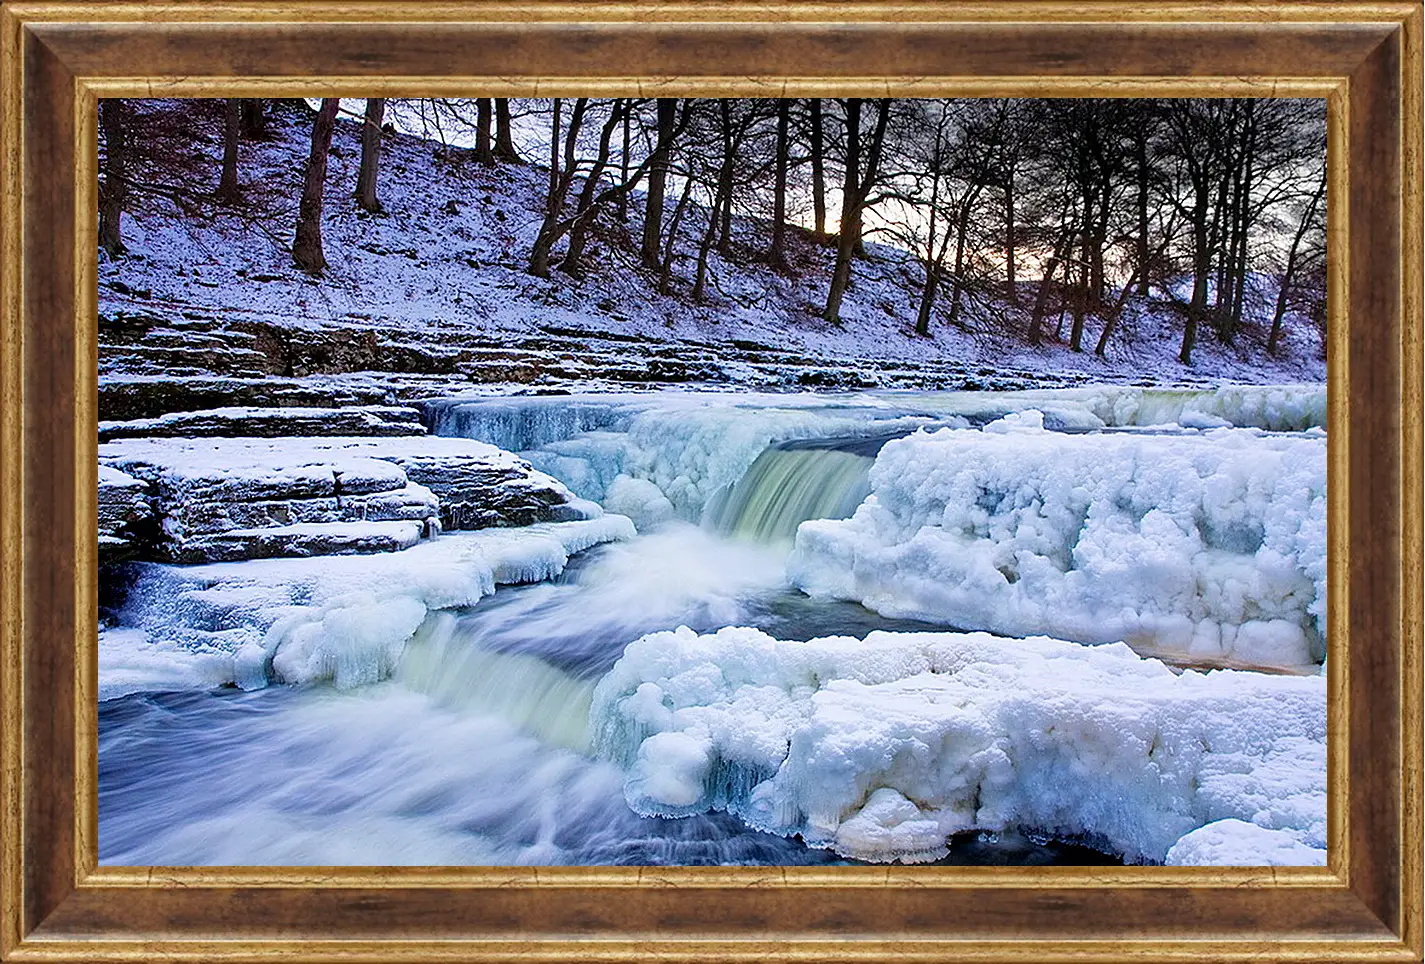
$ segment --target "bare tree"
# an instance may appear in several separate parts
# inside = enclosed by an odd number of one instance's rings
[[[822,99],[813,97],[810,101],[809,114],[810,133],[809,140],[809,150],[812,178],[812,199],[814,223],[814,235],[818,242],[826,238],[826,206],[823,114]]]
[[[238,145],[240,129],[240,100],[236,98],[228,98],[225,103],[224,150],[220,180],[217,196],[222,202],[229,203],[237,201],[239,197],[238,162]]]
[[[861,235],[862,220],[869,192],[878,179],[887,125],[891,111],[891,102],[889,98],[879,100],[874,112],[876,116],[870,138],[863,151],[861,143],[861,99],[851,98],[846,102],[846,137],[842,207],[836,262],[823,317],[830,324],[840,324],[840,307],[851,278],[851,262]]]
[[[100,219],[98,233],[99,243],[110,257],[118,257],[125,252],[121,234],[121,215],[129,193],[126,173],[128,146],[126,142],[128,122],[128,107],[123,100],[107,98],[100,100],[99,111],[105,149],[104,179],[100,189]]]
[[[361,141],[362,149],[355,196],[359,206],[369,212],[378,213],[383,210],[377,194],[377,185],[382,145],[383,121],[386,102],[384,98],[369,98],[366,102],[363,120]]]
[[[243,137],[253,139],[265,136],[267,128],[266,103],[261,99],[243,99],[241,103],[241,129]]]
[[[495,120],[495,139],[494,152],[497,159],[504,162],[518,163],[522,160],[515,148],[513,141],[511,112],[508,98],[494,98]]]
[[[650,269],[659,268],[663,208],[669,157],[675,127],[678,101],[670,98],[660,98],[657,102],[657,142],[651,156],[648,175],[649,181],[646,196],[641,252],[643,264]]]
[[[1289,247],[1285,268],[1282,274],[1275,303],[1267,346],[1268,353],[1277,353],[1282,335],[1282,325],[1287,307],[1289,294],[1295,281],[1299,265],[1303,239],[1312,228],[1320,228],[1317,218],[1321,203],[1325,195],[1327,181],[1326,170],[1323,165],[1316,188],[1308,199]]]
[[[477,113],[475,157],[477,162],[488,166],[495,164],[496,160],[493,148],[492,131],[492,104],[490,98],[478,98],[476,102]]]
[[[786,99],[778,100],[776,130],[775,160],[774,209],[772,221],[772,238],[768,261],[775,267],[783,270],[786,266],[785,244],[786,228],[786,207],[788,184],[788,171],[790,160],[789,126],[790,118],[790,103]]]
[[[299,208],[299,214],[293,250],[294,261],[299,268],[313,274],[320,274],[327,266],[322,244],[321,221],[327,163],[335,121],[340,102],[338,98],[324,98],[314,118],[309,156]]]

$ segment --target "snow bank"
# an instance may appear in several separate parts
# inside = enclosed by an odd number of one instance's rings
[[[431,612],[473,604],[502,584],[542,581],[560,573],[571,555],[600,543],[633,538],[633,526],[624,516],[606,515],[596,519],[444,535],[402,551],[377,555],[254,560],[186,567],[140,563],[120,619],[124,628],[100,634],[100,691],[103,699],[134,691],[210,686],[231,682],[248,689],[264,687],[270,679],[293,684],[327,680],[342,688],[374,683],[390,674],[406,643]]]
[[[980,431],[942,430],[886,443],[871,473],[872,494],[847,521],[811,521],[801,525],[787,571],[793,584],[814,596],[855,600],[880,613],[1017,636],[1043,633],[1087,643],[1125,640],[1141,652],[1212,663],[1307,669],[1324,655],[1326,568],[1326,442],[1322,435],[1270,436],[1255,430],[1223,429],[1167,435],[1128,433],[1070,435],[1043,431],[1036,411],[1008,416]]]
[[[946,855],[948,836],[962,830],[1020,828],[1104,846],[1132,861],[1162,861],[1183,836],[1212,822],[1233,819],[1292,836],[1308,864],[1325,844],[1325,680],[1232,671],[1175,673],[1159,661],[1138,657],[1124,645],[1090,647],[1044,638],[1008,640],[982,633],[870,633],[864,641],[842,636],[787,643],[746,627],[700,636],[687,629],[648,635],[632,643],[595,691],[592,716],[597,751],[626,770],[625,796],[639,813],[675,816],[726,808],[757,828],[861,859],[923,861]],[[1185,845],[1179,856],[1225,862],[1259,858],[1260,846],[1238,850],[1229,844],[1215,847]]]
[[[1233,865],[1242,866],[1325,866],[1327,851],[1302,842],[1303,834],[1289,830],[1270,829],[1235,818],[1229,818],[1211,823],[1187,834],[1169,850],[1166,861],[1168,865],[1189,866]]]
[[[1300,431],[1327,426],[1327,397],[1324,383],[1275,385],[1226,385],[1211,389],[1137,388],[1106,386],[1014,393],[1037,407],[1048,401],[1081,405],[1108,426],[1143,426],[1176,424],[1186,428],[1251,427],[1274,431]]]

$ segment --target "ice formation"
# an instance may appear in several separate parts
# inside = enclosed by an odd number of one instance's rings
[[[745,392],[688,392],[676,390],[615,395],[588,394],[556,399],[538,397],[440,400],[424,403],[428,419],[436,433],[481,440],[521,454],[537,468],[560,479],[582,497],[602,502],[613,496],[627,509],[634,492],[626,486],[615,495],[611,487],[622,477],[652,484],[683,520],[698,521],[708,506],[726,493],[770,446],[792,440],[849,438],[910,432],[919,427],[969,427],[1028,410],[1040,411],[1049,427],[1073,431],[1158,425],[1196,429],[1236,426],[1279,431],[1318,429],[1325,425],[1325,387],[1312,384],[1275,386],[1228,385],[1213,389],[1149,389],[1114,386],[1008,392],[895,392],[764,394]],[[656,494],[640,488],[637,505],[650,505]]]
[[[864,641],[843,636],[788,643],[746,627],[700,636],[686,629],[649,635],[633,643],[595,690],[592,718],[596,750],[626,770],[625,795],[635,811],[675,816],[725,808],[760,829],[862,859],[922,861],[946,855],[948,835],[963,830],[1015,827],[1095,843],[1135,861],[1162,862],[1182,838],[1216,821],[1241,820],[1298,846],[1287,855],[1309,864],[1325,845],[1325,679],[1296,677],[1226,670],[1178,673],[1119,644],[1093,647],[1044,638],[1004,639],[984,633],[870,633]],[[1175,853],[1184,861],[1233,857],[1199,832]]]
[[[431,611],[472,605],[500,584],[542,581],[560,573],[571,555],[600,543],[633,538],[633,525],[623,516],[606,515],[596,519],[444,535],[396,553],[260,560],[186,567],[138,563],[121,619],[126,628],[102,633],[99,647],[100,691],[103,699],[133,691],[235,683],[247,689],[265,686],[269,680],[294,683],[328,680],[343,688],[375,682],[391,674],[406,643]]]
[[[1326,580],[1326,443],[1321,434],[1271,435],[1257,430],[1219,429],[1202,432],[1069,434],[1044,431],[1038,412],[1029,409],[976,430],[924,432],[885,444],[871,473],[872,494],[847,521],[810,521],[801,526],[787,569],[791,582],[812,595],[859,601],[880,613],[1017,636],[1043,633],[1087,643],[1125,640],[1143,652],[1211,663],[1300,669],[1314,666],[1324,655]]]

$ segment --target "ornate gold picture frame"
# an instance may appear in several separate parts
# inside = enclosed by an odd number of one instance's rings
[[[667,960],[1417,960],[1421,958],[1422,325],[1421,320],[1421,8],[1416,3],[1067,3],[1063,2],[637,3],[604,2],[5,3],[3,10],[3,374],[0,480],[3,646],[3,865],[0,869],[0,956],[5,960]],[[1329,124],[1330,608],[1329,866],[1325,868],[813,868],[127,869],[96,866],[96,102],[101,97],[568,95],[632,90],[673,95],[1285,96],[1326,98]]]

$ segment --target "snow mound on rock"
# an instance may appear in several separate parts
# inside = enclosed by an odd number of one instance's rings
[[[872,494],[849,520],[804,522],[787,568],[791,582],[813,596],[855,600],[887,616],[913,618],[1016,636],[1043,633],[1087,643],[1125,640],[1141,652],[1214,664],[1306,669],[1324,657],[1326,582],[1326,440],[1319,434],[1272,435],[1253,429],[1217,429],[1204,432],[1067,434],[1044,431],[1036,410],[1008,415],[981,431],[946,429],[886,443],[871,471]]]
[[[148,563],[134,564],[134,581],[119,617],[123,628],[101,632],[99,651],[100,694],[103,700],[138,691],[208,687],[230,682],[251,690],[269,682],[304,683],[328,680],[342,689],[373,683],[390,676],[406,644],[430,612],[471,605],[493,592],[496,585],[542,581],[562,572],[570,556],[600,543],[630,539],[635,534],[629,519],[611,514],[596,519],[444,535],[402,551],[381,554],[252,560],[187,567]]]
[[[1183,866],[1325,866],[1327,851],[1303,842],[1303,834],[1292,830],[1270,829],[1235,818],[1230,818],[1211,823],[1185,835],[1168,852],[1166,864]]]
[[[685,628],[646,636],[633,643],[596,689],[591,718],[597,752],[625,768],[627,802],[640,813],[676,816],[718,809],[733,811],[752,826],[861,859],[920,861],[943,857],[953,832],[1016,828],[1098,844],[1134,861],[1161,862],[1182,837],[1214,821],[1237,819],[1268,830],[1289,831],[1305,864],[1325,845],[1325,680],[1233,671],[1175,673],[1158,660],[1140,658],[1124,645],[1089,647],[1047,638],[1003,639],[984,633],[870,633],[864,641],[842,636],[787,643],[746,627],[700,636]],[[1179,853],[1224,862],[1256,861],[1260,847],[1188,848]]]

